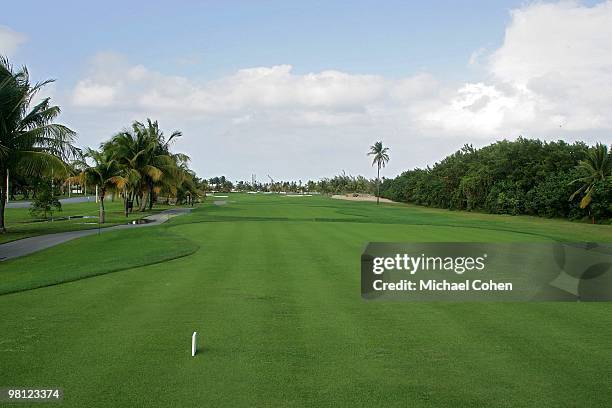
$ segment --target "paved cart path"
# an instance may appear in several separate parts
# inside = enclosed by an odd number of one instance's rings
[[[125,224],[97,229],[93,229],[83,230],[41,235],[13,241],[0,245],[0,261],[16,258],[26,255],[78,238],[91,235],[130,228],[137,228],[158,225],[173,217],[185,214],[191,211],[191,208],[178,208],[170,209],[143,218],[151,222],[140,224]]]

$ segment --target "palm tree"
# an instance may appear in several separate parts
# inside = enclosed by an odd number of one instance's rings
[[[593,192],[598,182],[612,181],[612,158],[606,145],[598,143],[595,147],[589,150],[585,159],[578,162],[577,169],[583,173],[583,176],[573,181],[572,184],[577,183],[581,184],[580,188],[569,197],[571,201],[578,195],[582,194],[582,198],[580,202],[580,208],[584,209],[591,204]],[[595,222],[594,216],[591,221]]]
[[[30,83],[29,74],[26,66],[15,72],[8,59],[0,56],[0,233],[6,232],[4,218],[7,184],[7,175],[14,174],[25,176],[53,175],[59,177],[67,174],[65,161],[80,154],[79,150],[73,146],[76,133],[67,127],[53,122],[60,113],[60,107],[51,105],[50,98],[46,98],[31,107],[34,98],[41,88],[54,81],[48,80],[34,84]]]
[[[122,173],[122,169],[111,150],[105,150],[97,151],[89,148],[84,155],[93,161],[92,167],[85,162],[82,163],[82,171],[76,180],[81,183],[87,183],[90,185],[97,185],[99,189],[99,219],[100,223],[105,223],[105,215],[104,198],[108,190],[119,190],[124,188],[128,180]]]
[[[176,167],[171,173],[170,171],[171,176],[163,177],[154,188],[158,192],[164,191],[168,201],[171,196],[175,196],[177,203],[185,201],[189,204],[193,204],[194,200],[199,197],[201,193],[198,189],[195,181],[196,177],[195,173],[188,168],[188,160],[182,160],[182,154],[174,154],[171,156],[176,162]]]
[[[127,217],[130,203],[141,194],[144,174],[148,173],[153,177],[160,177],[160,170],[148,166],[150,153],[153,147],[150,142],[142,133],[135,130],[137,121],[135,122],[131,131],[127,130],[116,135],[108,142],[102,146],[103,150],[110,152],[122,168],[126,182],[124,187],[125,213]]]
[[[377,205],[379,204],[380,192],[380,171],[381,167],[385,167],[388,161],[389,161],[388,148],[383,146],[382,142],[380,140],[370,147],[370,151],[367,156],[373,156],[372,166],[377,165]]]
[[[126,192],[126,201],[131,201],[133,198],[140,199],[140,209],[143,210],[146,204],[147,198],[149,192],[148,188],[150,180],[157,180],[162,177],[162,171],[156,166],[155,153],[156,145],[157,141],[149,136],[144,125],[136,120],[130,130],[123,131],[116,135],[102,147],[106,150],[112,151],[120,164],[124,169],[129,181]]]
[[[166,139],[164,134],[160,129],[157,121],[152,121],[147,118],[146,132],[154,147],[152,162],[161,172],[161,176],[157,178],[147,177],[148,205],[150,210],[153,205],[155,195],[159,193],[163,187],[171,187],[171,190],[175,192],[176,188],[182,183],[184,176],[180,166],[186,165],[190,159],[187,155],[179,153],[170,153],[170,146],[173,141],[182,136],[182,132],[176,130],[171,133],[170,137]]]
[[[126,180],[124,191],[126,203],[125,210],[127,216],[128,204],[135,198],[140,200],[139,211],[144,211],[147,206],[151,209],[156,194],[164,189],[176,191],[177,186],[183,181],[183,173],[181,169],[181,165],[188,162],[189,157],[182,154],[174,154],[170,152],[170,143],[183,134],[175,130],[167,140],[159,127],[158,122],[147,119],[146,124],[137,121],[133,122],[131,129],[120,132],[102,146],[103,150],[111,151],[123,170],[123,174]]]

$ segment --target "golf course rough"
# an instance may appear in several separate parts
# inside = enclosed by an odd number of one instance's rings
[[[349,202],[314,196],[297,200],[280,196],[231,194],[226,205],[204,204],[186,216],[173,219],[163,226],[116,233],[130,235],[130,244],[113,246],[108,233],[96,247],[93,237],[76,240],[0,266],[0,276],[10,275],[14,286],[22,272],[26,282],[40,277],[72,257],[70,274],[85,275],[90,263],[103,263],[96,276],[0,296],[0,385],[63,388],[63,407],[308,406],[538,407],[547,406],[607,407],[612,399],[612,311],[610,303],[515,303],[367,302],[360,298],[360,255],[367,242],[495,242],[612,241],[612,227],[533,218],[451,212],[403,205]],[[154,252],[192,247],[192,254],[163,262],[130,265],[130,257],[143,257],[150,242]],[[206,341],[191,358],[190,338],[194,330]]]

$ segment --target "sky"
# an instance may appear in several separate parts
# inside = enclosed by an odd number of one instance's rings
[[[389,147],[391,160],[382,173],[389,178],[411,168],[429,166],[468,143],[478,147],[500,140],[521,137],[612,144],[612,1],[527,2],[523,1],[204,1],[180,1],[14,2],[4,5],[0,21],[0,54],[7,56],[15,66],[27,65],[33,80],[57,79],[41,93],[63,108],[59,121],[78,131],[78,145],[95,147],[136,120],[157,119],[166,133],[180,129],[184,134],[174,148],[191,156],[191,167],[202,177],[225,175],[231,180],[267,179],[302,180],[331,177],[342,172],[376,176],[366,153],[370,145],[379,140]]]

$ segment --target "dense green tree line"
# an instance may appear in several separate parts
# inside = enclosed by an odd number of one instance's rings
[[[573,219],[587,217],[599,221],[612,218],[612,160],[611,153],[605,145],[590,147],[581,142],[570,144],[562,141],[551,142],[522,138],[515,141],[501,141],[479,149],[468,145],[434,165],[425,169],[409,170],[392,179],[385,179],[381,187],[381,196],[397,201],[409,202],[421,205],[450,209],[483,211],[499,214],[524,214],[548,217],[563,217]]]

